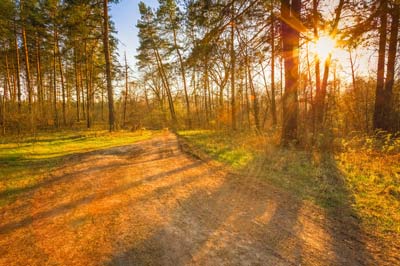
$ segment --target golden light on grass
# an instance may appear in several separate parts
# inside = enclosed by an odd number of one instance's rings
[[[325,60],[328,56],[334,49],[336,45],[336,41],[331,37],[327,35],[322,35],[324,36],[320,36],[315,42],[315,52],[321,60]]]

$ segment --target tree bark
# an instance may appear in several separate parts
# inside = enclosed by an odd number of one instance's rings
[[[234,46],[234,32],[235,22],[234,18],[235,16],[235,12],[234,8],[235,1],[233,0],[231,5],[231,23],[230,44],[230,49],[231,69],[231,124],[233,130],[236,130],[236,112],[235,93],[235,68],[236,60]]]
[[[83,80],[82,67],[82,62],[79,62],[78,66],[79,72],[79,82],[80,86],[81,98],[82,106],[81,104],[82,117],[85,118],[86,116],[86,108],[84,88]],[[82,58],[82,54],[78,54],[81,56]]]
[[[66,109],[65,90],[64,77],[63,73],[62,64],[62,60],[59,46],[58,33],[57,31],[55,32],[56,44],[57,53],[58,57],[59,73],[61,81],[62,99],[62,111],[63,121],[63,125],[66,126]]]
[[[124,104],[123,115],[123,123],[125,126],[126,120],[127,103],[128,93],[128,86],[129,88],[128,79],[128,67],[127,63],[126,52],[125,53],[125,86]]]
[[[86,39],[84,43],[85,61],[85,70],[84,68],[85,74],[86,96],[86,124],[87,128],[91,128],[91,92],[89,67],[89,56],[90,56],[87,51],[87,43]]]
[[[208,95],[208,81],[209,77],[208,72],[208,56],[207,54],[204,58],[204,71],[203,82],[204,100],[205,121],[205,126],[208,127],[209,125],[209,117],[210,119],[209,107],[208,107],[210,103],[209,103],[207,95]]]
[[[9,84],[10,83],[6,80],[8,79],[7,74],[5,77],[3,91],[3,95],[0,95],[0,103],[1,117],[2,133],[3,137],[6,133],[6,105],[7,91]]]
[[[386,80],[384,96],[386,105],[385,103],[383,110],[383,130],[395,132],[394,124],[392,120],[392,112],[393,90],[395,70],[396,55],[398,39],[399,25],[399,13],[400,5],[394,3],[391,14],[392,19],[391,24],[390,34],[388,55],[387,68]]]
[[[30,71],[29,54],[28,49],[26,36],[26,32],[24,27],[22,27],[22,32],[24,51],[25,62],[26,78],[26,83],[28,95],[28,110],[30,114],[31,118],[31,128],[33,125],[33,121],[32,102],[32,95],[31,82]]]
[[[110,53],[109,44],[109,28],[108,5],[108,0],[103,0],[103,12],[104,26],[103,39],[104,53],[106,65],[106,70],[107,90],[108,96],[109,118],[109,130],[112,131],[115,129],[114,108],[113,90],[112,86],[111,65]]]
[[[281,7],[281,14],[283,18],[282,27],[283,51],[285,74],[285,90],[282,101],[283,116],[281,144],[286,145],[293,141],[297,141],[297,129],[298,107],[298,99],[299,75],[299,32],[288,25],[287,21],[298,21],[300,17],[301,4],[301,0],[291,0],[282,0]]]
[[[57,100],[56,73],[56,65],[57,47],[57,40],[56,42],[57,36],[57,32],[55,28],[54,27],[53,40],[54,41],[53,48],[53,92],[54,110],[54,124],[58,129],[59,124],[58,119]]]
[[[39,105],[40,112],[43,116],[44,112],[44,108],[43,104],[44,100],[43,93],[43,86],[41,68],[41,57],[40,48],[39,33],[37,33],[36,36],[36,62],[37,82],[37,89]]]
[[[20,59],[18,41],[18,37],[17,33],[16,22],[14,22],[14,26],[15,42],[16,63],[16,70],[15,68],[16,73],[17,91],[18,112],[19,115],[21,115],[21,104],[22,106],[21,99],[21,91],[20,72]]]
[[[252,77],[250,64],[248,55],[246,55],[246,65],[248,77],[248,81],[251,94],[253,114],[255,126],[256,126],[256,129],[259,133],[260,129],[259,112],[259,110],[258,101],[257,96],[253,82],[253,78]]]
[[[324,97],[322,97],[321,87],[320,66],[320,60],[318,54],[315,54],[314,58],[315,60],[315,77],[316,85],[315,98],[313,104],[313,133],[315,133],[315,129],[317,122],[318,121],[322,121],[323,116],[322,113],[323,105],[323,101]],[[313,0],[313,22],[314,36],[315,40],[318,40],[319,36],[318,31],[318,0]]]
[[[274,126],[276,126],[277,122],[276,108],[275,95],[275,29],[273,9],[273,5],[271,5],[271,104],[272,124]]]
[[[13,98],[11,96],[11,78],[9,69],[8,54],[9,53],[5,52],[5,59],[6,75],[6,80],[5,85],[7,86],[8,90],[9,99]],[[5,94],[7,99],[7,91],[6,91],[3,93]]]
[[[162,80],[163,86],[166,92],[169,105],[170,113],[173,124],[173,127],[177,126],[177,120],[174,105],[170,88],[169,84],[164,68],[162,60],[156,48],[154,48],[154,51],[156,59],[159,72]]]
[[[181,74],[183,83],[185,97],[186,105],[187,119],[189,130],[192,126],[191,116],[190,107],[190,103],[189,99],[187,86],[186,75],[183,61],[181,53],[178,47],[177,40],[177,36],[175,28],[173,30],[173,34],[174,44],[178,57],[179,61]],[[170,13],[170,19],[172,22],[172,18]]]
[[[236,131],[236,116],[235,87],[235,66],[236,62],[235,47],[235,19],[234,21],[235,15],[235,1],[232,1],[231,16],[232,14],[231,23],[231,41],[230,39],[231,45],[230,55],[231,59],[231,109],[232,129]]]
[[[77,54],[76,47],[74,47],[74,65],[75,81],[76,99],[76,108],[77,122],[80,122],[80,93],[79,82],[79,78],[77,62]]]
[[[379,41],[378,55],[377,76],[376,93],[374,114],[373,121],[374,129],[384,129],[384,119],[385,97],[384,87],[385,65],[386,44],[387,16],[387,0],[381,0],[380,11],[381,12],[380,17],[380,27],[379,32],[380,36]]]

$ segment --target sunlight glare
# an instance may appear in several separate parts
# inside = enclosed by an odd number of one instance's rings
[[[315,45],[315,51],[321,60],[323,60],[332,52],[335,47],[336,42],[329,36],[321,36],[320,38],[316,40]]]

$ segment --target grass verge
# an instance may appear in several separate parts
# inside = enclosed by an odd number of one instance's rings
[[[206,130],[197,130],[195,131],[181,131],[177,134],[186,141],[192,149],[205,153],[213,159],[229,166],[232,170],[259,177],[274,185],[284,189],[304,200],[309,200],[324,208],[334,216],[338,214],[345,218],[351,216],[361,220],[362,224],[371,231],[381,236],[395,236],[400,234],[400,163],[400,154],[374,150],[361,147],[351,149],[349,144],[341,151],[334,154],[278,148],[276,138],[248,133],[235,133]],[[392,151],[400,147],[398,142],[390,145],[398,145]]]

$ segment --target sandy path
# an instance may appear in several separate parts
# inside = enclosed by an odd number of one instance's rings
[[[217,165],[197,160],[180,151],[174,134],[166,133],[161,136],[132,145],[88,153],[67,159],[62,167],[50,174],[49,178],[18,201],[0,210],[0,265],[146,265],[372,265],[381,264],[394,265],[400,263],[398,258],[381,258],[378,264],[368,252],[374,248],[364,244],[364,239],[356,226],[346,226],[327,218],[323,210],[298,201],[281,191],[253,178],[229,174]]]

